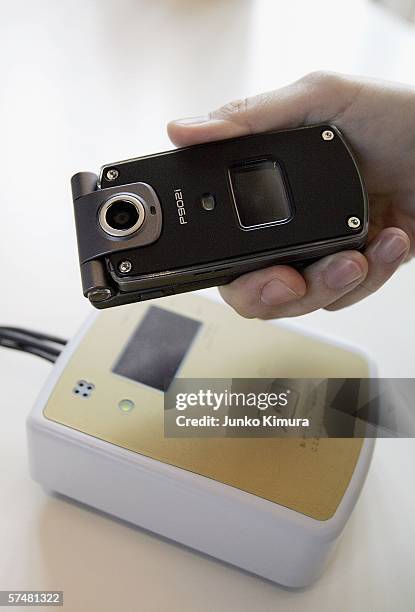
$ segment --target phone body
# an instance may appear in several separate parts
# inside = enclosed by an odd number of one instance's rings
[[[280,263],[302,266],[325,255],[346,249],[361,249],[366,242],[368,227],[368,198],[354,155],[339,130],[334,125],[319,125],[207,143],[106,165],[101,169],[100,176],[87,172],[78,173],[71,179],[83,291],[95,307],[102,308],[225,284],[247,272]]]

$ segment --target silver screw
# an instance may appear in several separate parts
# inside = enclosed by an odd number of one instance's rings
[[[329,141],[333,140],[334,136],[334,135],[333,131],[329,130],[324,130],[321,135],[323,140],[328,141]]]
[[[112,168],[106,171],[106,176],[107,180],[113,181],[117,179],[119,175],[119,171],[115,168]]]
[[[347,223],[349,228],[356,229],[360,227],[361,223],[361,222],[359,218],[355,216],[352,216],[348,218]]]
[[[125,260],[121,262],[120,263],[118,267],[118,268],[120,272],[125,274],[130,272],[132,268],[132,264],[129,260]]]

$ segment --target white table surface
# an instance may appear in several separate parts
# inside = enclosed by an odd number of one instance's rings
[[[100,0],[28,1],[0,2],[0,102],[1,262],[0,321],[72,336],[91,309],[81,295],[69,184],[70,174],[82,169],[97,170],[102,163],[170,148],[164,126],[170,118],[203,113],[231,99],[283,85],[309,71],[322,68],[415,83],[415,29],[363,0],[328,1],[216,0]],[[413,440],[379,440],[366,486],[335,557],[323,578],[309,590],[289,591],[43,491],[28,476],[24,423],[26,416],[51,366],[37,358],[1,349],[0,354],[1,409],[0,454],[0,589],[65,589],[65,611],[252,611],[409,611],[415,609],[414,553],[415,531],[415,444]],[[414,345],[415,267],[409,264],[375,297],[339,313],[318,312],[295,321],[298,325],[357,343],[373,356],[382,376],[415,376]]]

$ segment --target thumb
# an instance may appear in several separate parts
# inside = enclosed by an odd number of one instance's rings
[[[356,95],[359,85],[349,77],[334,73],[314,72],[283,88],[232,102],[202,117],[192,117],[171,121],[167,127],[169,137],[175,145],[182,146],[211,141],[237,137],[253,133],[294,127],[332,121],[350,105]]]

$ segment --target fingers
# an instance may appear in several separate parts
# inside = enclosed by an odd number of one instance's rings
[[[364,253],[368,263],[368,274],[362,283],[339,299],[326,306],[326,309],[332,311],[346,307],[357,302],[378,290],[393,274],[407,257],[410,249],[410,240],[407,234],[403,230],[396,228],[387,228],[378,234],[374,240],[370,243]]]
[[[348,77],[332,73],[315,72],[286,87],[241,100],[234,101],[204,117],[192,117],[173,121],[168,124],[168,134],[173,143],[180,147],[198,143],[236,137],[259,132],[310,124],[334,120],[337,114],[344,111],[352,102],[360,88],[359,84]]]
[[[243,316],[265,318],[290,317],[308,313],[321,308],[336,310],[356,302],[374,292],[386,282],[408,255],[410,247],[409,237],[399,228],[387,228],[379,233],[368,245],[364,254],[354,251],[347,251],[329,256],[306,268],[302,274],[289,266],[277,266],[247,274],[221,289],[224,299]],[[168,126],[169,136],[176,145],[181,146],[241,136],[252,133],[331,121],[340,123],[346,112],[354,112],[365,83],[348,77],[331,73],[313,73],[282,89],[230,103],[204,117],[197,117],[173,121]]]
[[[220,288],[223,298],[241,315],[250,318],[256,317],[264,319],[287,317],[302,315],[327,306],[338,300],[358,286],[366,278],[368,271],[368,262],[362,254],[356,251],[345,251],[324,258],[305,269],[302,275],[296,270],[287,266],[277,266],[253,272],[243,276],[231,283]]]
[[[389,279],[407,257],[410,249],[410,240],[406,233],[398,228],[387,228],[381,232],[369,245],[363,255],[356,251],[346,251],[326,257],[306,268],[302,274],[290,266],[275,266],[247,274],[219,289],[225,301],[244,317],[265,319],[298,316],[323,308],[330,310],[337,310],[355,303],[373,293]]]
[[[307,288],[303,277],[296,269],[281,265],[268,268],[243,275],[231,283],[220,287],[220,292],[225,301],[230,305],[241,315],[248,318],[268,318],[275,313],[278,306],[300,299],[305,295]]]

